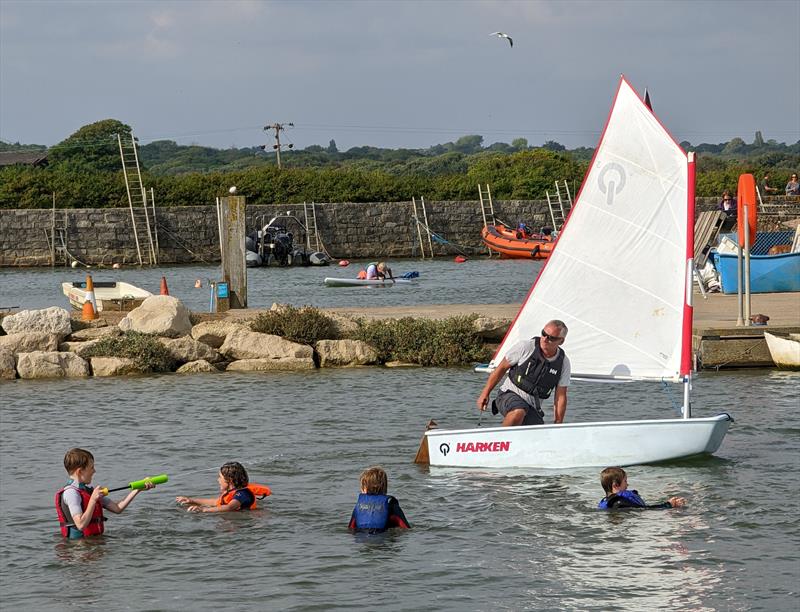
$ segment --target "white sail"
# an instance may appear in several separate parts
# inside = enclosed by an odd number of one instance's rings
[[[573,376],[597,378],[680,380],[684,324],[692,319],[686,301],[687,259],[691,257],[688,225],[690,180],[686,153],[680,148],[623,77],[602,137],[568,220],[553,251],[490,365],[496,366],[515,342],[538,335],[548,319],[562,319],[570,329],[564,348],[571,359]]]

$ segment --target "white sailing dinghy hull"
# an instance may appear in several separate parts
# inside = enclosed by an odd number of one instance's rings
[[[714,417],[579,423],[514,427],[494,427],[460,430],[446,430],[432,429],[425,432],[431,466],[477,468],[530,468],[559,469],[585,467],[625,466],[661,462],[698,455],[712,454],[719,448],[732,420],[726,413]]]
[[[789,338],[784,338],[771,334],[768,332],[764,332],[764,336],[771,356],[775,364],[780,368],[800,369],[800,338],[794,338],[799,334],[791,334]]]

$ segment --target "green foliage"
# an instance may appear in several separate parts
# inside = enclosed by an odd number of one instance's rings
[[[114,119],[107,119],[84,126],[65,140],[51,148],[48,154],[49,164],[69,164],[76,170],[90,170],[107,172],[121,170],[117,134],[130,134],[131,127]]]
[[[464,365],[483,360],[487,357],[485,348],[473,325],[476,317],[474,315],[448,318],[444,320],[434,320],[409,318],[367,321],[361,321],[353,337],[371,345],[377,351],[379,362],[383,363],[396,360],[428,366],[449,366]]]
[[[284,305],[279,309],[259,314],[251,324],[251,330],[258,332],[280,336],[294,342],[311,345],[322,339],[336,339],[338,336],[336,323],[329,317],[314,307],[306,306],[299,308],[288,305]]]
[[[84,353],[85,357],[100,357],[98,356],[128,358],[134,360],[141,369],[146,372],[171,372],[177,364],[168,350],[159,340],[157,336],[130,331],[121,336],[103,338]]]

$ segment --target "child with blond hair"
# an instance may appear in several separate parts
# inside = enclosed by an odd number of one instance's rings
[[[361,475],[360,480],[361,491],[359,495],[350,520],[349,529],[357,531],[366,531],[370,533],[378,533],[394,527],[406,529],[410,526],[396,498],[387,494],[388,484],[388,478],[386,473],[380,466],[373,466],[364,471]]]

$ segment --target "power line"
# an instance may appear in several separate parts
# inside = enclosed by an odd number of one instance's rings
[[[285,124],[275,122],[277,123],[266,125],[263,131],[274,130],[275,132],[275,139],[276,143],[272,148],[276,151],[277,159],[277,163],[279,170],[281,167],[281,161],[280,154],[282,146],[287,146],[287,148],[292,149],[294,145],[291,142],[287,145],[282,145],[280,141],[280,132],[286,130],[285,126],[294,127],[294,125],[291,121]],[[267,145],[264,145],[260,148],[265,149]]]

